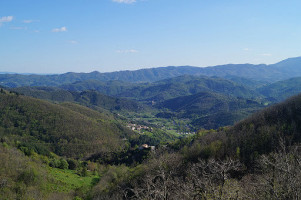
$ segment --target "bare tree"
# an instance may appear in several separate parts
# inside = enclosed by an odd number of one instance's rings
[[[284,140],[280,139],[279,145],[279,149],[277,152],[262,156],[259,161],[259,165],[261,166],[263,174],[258,177],[257,180],[258,184],[256,184],[255,191],[257,195],[263,199],[267,198],[270,199],[301,199],[301,164],[300,147],[298,146],[286,147]]]
[[[124,197],[127,199],[158,199],[162,200],[173,199],[183,199],[183,194],[181,193],[182,189],[180,184],[185,182],[182,180],[181,167],[182,163],[179,158],[177,154],[170,154],[168,155],[164,155],[158,159],[154,160],[150,163],[149,170],[146,171],[144,175],[132,181],[130,185],[124,191]]]
[[[238,199],[240,195],[239,194],[239,187],[238,182],[231,178],[231,173],[237,171],[242,170],[243,166],[238,160],[229,159],[223,160],[219,160],[209,159],[208,161],[202,160],[192,166],[190,173],[192,184],[193,182],[194,193],[193,197],[200,199]]]

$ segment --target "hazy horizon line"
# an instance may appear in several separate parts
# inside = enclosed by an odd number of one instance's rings
[[[265,65],[267,66],[276,64],[289,59],[300,58],[301,58],[301,56],[297,56],[299,57],[290,57],[272,64],[268,64],[262,63],[258,64],[246,63],[233,63],[214,65],[207,66],[201,67],[203,66],[184,65],[174,66],[172,65],[168,66],[152,67],[148,67],[136,69],[128,69],[112,71],[107,71],[103,72],[96,70],[91,71],[87,72],[79,71],[68,71],[59,73],[43,73],[25,72],[1,72],[0,70],[0,74],[7,74],[30,75],[57,75],[71,73],[91,73],[95,72],[102,73],[112,73],[119,72],[132,71],[136,71],[143,70],[160,68],[175,67],[189,67],[204,68],[221,66],[232,65],[255,65],[253,66],[260,65]]]

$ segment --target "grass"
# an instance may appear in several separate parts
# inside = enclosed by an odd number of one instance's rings
[[[76,174],[76,171],[72,170],[53,168],[49,167],[48,170],[50,177],[55,181],[50,181],[53,182],[48,184],[48,189],[52,191],[62,192],[66,192],[67,193],[75,190],[79,190],[79,189],[85,193],[89,191],[94,185],[98,183],[100,178],[98,175],[93,175],[90,171],[87,176],[83,177]]]
[[[179,137],[178,131],[174,130],[166,130],[166,132],[173,135],[177,137]]]

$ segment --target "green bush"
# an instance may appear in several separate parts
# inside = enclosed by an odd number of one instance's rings
[[[72,159],[68,159],[67,161],[69,166],[67,167],[71,170],[76,170],[78,166],[78,162],[76,160]]]
[[[58,161],[60,162],[58,168],[63,169],[68,169],[69,165],[67,161],[64,159],[62,158]]]

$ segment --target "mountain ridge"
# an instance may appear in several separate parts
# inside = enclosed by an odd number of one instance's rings
[[[301,76],[301,56],[284,60],[274,64],[269,65],[261,64],[257,65],[251,64],[229,64],[205,67],[181,66],[173,66],[143,69],[131,71],[128,70],[124,71],[110,72],[102,73],[95,71],[88,73],[79,73],[71,72],[55,75],[32,75],[10,74],[0,74],[0,84],[8,87],[31,86],[55,86],[68,83],[72,83],[77,81],[90,80],[92,79],[105,81],[114,80],[119,80],[127,82],[153,82],[186,74],[189,75],[199,75],[223,77],[230,76],[238,76],[255,80],[261,81],[274,82],[294,77]]]

